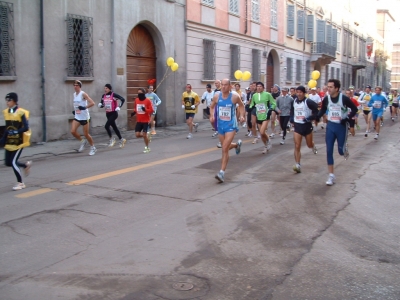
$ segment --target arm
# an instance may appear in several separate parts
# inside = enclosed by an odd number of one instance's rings
[[[151,100],[147,99],[148,100],[145,105],[145,109],[146,113],[151,114],[154,112],[153,106]]]
[[[326,95],[324,99],[322,102],[321,109],[319,111],[318,115],[318,119],[319,119],[326,113],[327,109],[328,102],[328,98]]]
[[[242,122],[246,119],[244,118],[245,114],[245,108],[243,102],[240,98],[240,97],[234,94],[232,96],[232,101],[236,106],[236,104],[238,105],[239,117],[239,121]]]
[[[118,99],[119,101],[120,99],[120,103],[121,102],[119,107],[122,107],[123,103],[124,105],[125,99],[123,97],[118,94],[114,93],[114,97]]]
[[[88,101],[88,104],[86,108],[89,108],[95,105],[95,102],[89,97],[87,93],[84,93],[83,96],[84,99]]]
[[[306,101],[308,108],[312,111],[312,115],[308,117],[308,120],[317,120],[318,118],[318,112],[319,112],[318,108],[318,104],[312,100],[311,99],[307,99]]]
[[[195,106],[198,107],[196,106],[200,105],[201,101],[200,103],[200,99],[198,95],[196,93],[195,98]]]
[[[356,114],[358,110],[356,105],[354,104],[352,100],[347,97],[343,97],[343,103],[346,107],[351,109],[351,111],[348,116],[349,119],[352,119]]]
[[[276,102],[272,95],[270,94],[268,94],[270,106],[271,110],[275,110],[276,106]]]
[[[106,94],[103,94],[100,101],[98,105],[99,108],[103,108],[104,107],[104,103],[103,99],[105,95]]]
[[[217,103],[219,96],[218,94],[215,94],[212,99],[212,101],[210,105],[210,122],[212,122],[212,124],[215,120],[214,116],[215,112],[214,114],[215,107]]]
[[[161,100],[158,96],[158,95],[154,93],[156,102],[155,103],[156,106],[160,105],[162,101]]]

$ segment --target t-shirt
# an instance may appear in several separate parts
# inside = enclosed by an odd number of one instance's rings
[[[311,94],[307,97],[312,100],[316,103],[319,104],[321,101],[321,97],[317,94],[313,95]]]
[[[137,118],[137,122],[146,123],[148,123],[150,120],[150,116],[154,111],[152,103],[150,99],[146,98],[146,99],[141,101],[139,98],[136,98],[134,104],[134,110],[136,113]],[[146,111],[144,111],[143,112],[142,107],[145,107]]]
[[[195,109],[192,109],[191,106],[196,104],[200,103],[200,101],[199,97],[196,92],[191,91],[189,94],[186,90],[182,95],[182,101],[184,102],[185,110],[186,113],[197,113],[197,105]]]
[[[200,99],[205,100],[206,104],[206,105],[208,108],[211,104],[214,93],[213,91],[209,92],[205,91]]]

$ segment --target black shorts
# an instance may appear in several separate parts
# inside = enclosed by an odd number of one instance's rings
[[[74,121],[76,121],[80,123],[80,125],[84,126],[84,125],[88,124],[89,120],[80,120],[74,119]]]
[[[195,115],[195,113],[186,113],[186,120],[189,120],[187,119],[192,118],[193,119]]]
[[[270,119],[262,120],[258,120],[257,118],[256,123],[260,125],[264,122],[266,122]]]
[[[137,122],[135,128],[135,132],[147,132],[148,130],[148,128],[149,124],[144,122]]]
[[[257,124],[261,124],[263,121],[269,121],[271,119],[271,115],[272,111],[270,109],[267,113],[267,116],[266,120],[256,120]],[[260,121],[261,123],[259,123]]]
[[[305,124],[297,123],[295,121],[294,126],[294,132],[295,132],[303,136],[306,136],[313,132],[313,127],[311,122],[303,123]]]
[[[398,108],[399,106],[399,104],[397,103],[393,103],[392,106]]]
[[[370,112],[369,110],[363,110],[364,115],[368,115]]]
[[[256,115],[256,109],[254,106],[251,110],[251,115],[257,116]]]
[[[348,120],[349,126],[350,128],[354,128],[355,124],[355,119],[350,119]]]

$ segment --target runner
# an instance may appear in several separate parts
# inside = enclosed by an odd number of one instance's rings
[[[327,85],[329,94],[325,96],[317,118],[321,118],[328,111],[327,121],[328,120],[325,139],[326,141],[328,170],[329,174],[326,184],[330,186],[334,184],[336,179],[334,172],[334,163],[333,154],[334,144],[337,139],[338,151],[340,155],[347,159],[349,155],[348,151],[347,140],[348,119],[354,117],[357,111],[357,108],[353,102],[346,96],[339,92],[341,85],[340,81],[336,79],[329,79]],[[352,109],[348,115],[348,109]]]
[[[361,94],[361,95],[358,100],[359,103],[362,104],[362,109],[365,121],[367,126],[366,128],[365,137],[368,137],[368,133],[370,133],[370,129],[372,114],[370,114],[371,109],[368,105],[368,104],[372,97],[371,88],[370,84],[365,87],[365,92]]]
[[[272,133],[268,136],[273,139],[275,135],[275,128],[277,125],[278,116],[276,110],[275,112],[275,108],[271,108],[270,110],[271,128]],[[281,94],[281,90],[279,85],[275,83],[271,90],[272,91],[271,94],[274,100],[276,101],[276,100]]]
[[[146,98],[150,99],[150,100],[152,103],[154,112],[152,114],[150,118],[150,120],[151,134],[154,135],[156,134],[155,125],[155,117],[157,112],[157,108],[161,103],[162,102],[158,96],[158,95],[153,92],[154,88],[152,85],[149,85],[147,91]]]
[[[291,108],[293,105],[294,99],[290,96],[288,94],[288,89],[283,87],[282,91],[282,95],[277,98],[277,105],[276,109],[278,112],[280,116],[280,124],[282,132],[282,139],[280,143],[282,146],[285,142],[287,130],[287,126],[290,120],[290,112]]]
[[[345,94],[354,104],[357,108],[357,112],[355,116],[353,118],[349,118],[348,123],[349,121],[349,130],[352,136],[355,136],[355,130],[354,128],[356,124],[358,128],[358,122],[359,106],[360,106],[358,101],[354,98],[353,90],[349,89],[346,89]]]
[[[200,103],[200,101],[199,97],[196,93],[192,91],[192,87],[190,83],[186,85],[186,90],[182,95],[182,108],[185,109],[186,118],[186,122],[189,128],[189,133],[187,137],[187,139],[191,139],[192,135],[193,127],[195,128],[195,132],[197,132],[197,129],[199,124],[197,123],[193,123],[193,118],[194,120],[195,113],[197,113],[197,108]]]
[[[71,133],[72,135],[81,142],[78,152],[82,152],[85,146],[89,143],[91,147],[89,154],[91,156],[95,154],[97,150],[94,144],[93,139],[89,133],[89,125],[90,119],[89,108],[95,105],[94,101],[88,96],[88,94],[81,90],[82,82],[78,80],[75,80],[74,85],[75,92],[73,95],[74,99],[73,101],[74,109],[73,113],[75,117],[73,121],[72,120]],[[84,139],[82,139],[80,134],[77,133],[77,128],[82,125],[83,129]]]
[[[256,82],[252,82],[249,87],[249,91],[247,94],[247,103],[245,107],[247,114],[247,125],[248,131],[246,135],[248,137],[257,136],[255,122],[256,124],[255,109],[254,112],[254,116],[253,113],[253,107],[250,107],[252,97],[256,91]],[[256,142],[259,139],[255,139]]]
[[[115,143],[115,138],[112,138],[112,134],[110,129],[110,125],[112,127],[115,133],[119,139],[119,148],[123,148],[127,140],[122,137],[119,130],[115,122],[118,117],[118,112],[126,100],[118,94],[113,92],[111,84],[107,83],[104,88],[105,94],[102,95],[101,101],[98,105],[99,109],[105,107],[106,113],[107,121],[105,125],[105,128],[110,139],[108,147],[113,147]],[[118,99],[121,103],[118,107]]]
[[[17,162],[24,148],[30,145],[30,132],[28,120],[29,118],[29,111],[23,109],[18,106],[18,95],[12,91],[5,96],[6,104],[8,108],[3,111],[5,122],[5,130],[2,138],[0,141],[0,145],[5,147],[5,166],[12,167],[18,183],[13,188],[13,190],[20,190],[26,187],[22,179],[22,175],[20,169],[20,167],[24,168],[25,176],[28,176],[33,161],[28,161],[24,163]]]
[[[312,149],[314,154],[317,154],[317,149],[314,143],[313,138],[313,128],[312,123],[314,120],[317,127],[318,105],[315,101],[305,97],[306,93],[306,90],[304,86],[300,86],[296,88],[297,99],[293,103],[290,115],[294,117],[294,141],[295,147],[294,152],[295,164],[292,169],[297,173],[301,173],[301,153],[300,151],[302,142],[302,138],[304,135],[308,148]]]
[[[206,109],[203,110],[203,113],[209,120],[210,116],[210,107],[214,93],[211,89],[211,84],[207,84],[206,86],[206,90],[203,94],[201,98],[201,102],[202,104],[205,103],[206,105]],[[212,135],[212,137],[216,137],[218,134],[214,127],[214,124],[211,123],[212,129],[214,132]]]
[[[314,101],[317,105],[319,109],[321,106],[322,101],[320,96],[318,95],[322,92],[320,90],[319,93],[317,93],[317,88],[311,88],[310,93],[308,97],[308,99],[310,99]],[[314,132],[318,131],[317,130],[317,123],[318,122],[314,121]]]
[[[382,87],[378,86],[375,89],[375,93],[372,97],[368,104],[369,107],[372,107],[372,119],[375,124],[376,135],[375,135],[374,139],[378,141],[380,130],[381,125],[381,120],[383,113],[388,105],[388,101],[385,96],[384,97],[381,93],[382,91]]]
[[[397,90],[392,91],[393,97],[392,109],[391,118],[394,123],[394,119],[397,117],[399,105],[400,96],[398,95]]]
[[[274,99],[270,93],[264,91],[264,84],[261,82],[257,82],[256,89],[257,87],[257,92],[253,95],[252,100],[252,104],[256,110],[256,115],[257,121],[256,121],[260,135],[261,135],[261,139],[264,144],[264,148],[261,154],[266,154],[270,150],[272,146],[269,138],[267,134],[268,124],[271,117],[271,112],[276,108],[276,103]]]
[[[229,79],[223,79],[221,85],[221,92],[215,95],[214,96],[210,108],[210,122],[214,123],[215,117],[214,111],[216,110],[217,114],[217,126],[220,140],[222,144],[222,152],[221,169],[215,177],[220,183],[224,182],[225,171],[229,160],[229,150],[235,148],[236,150],[236,154],[240,154],[242,142],[239,138],[238,143],[232,143],[234,137],[237,131],[239,130],[236,115],[236,104],[239,104],[239,121],[244,122],[244,107],[243,103],[239,97],[231,92],[231,85]]]
[[[145,92],[145,88],[138,88],[138,96],[134,102],[134,110],[133,114],[137,113],[137,122],[135,128],[135,132],[136,138],[143,137],[145,146],[143,153],[148,153],[152,150],[149,148],[149,144],[151,141],[151,134],[148,134],[148,130],[150,119],[151,114],[154,112],[153,105],[150,99],[146,98]]]

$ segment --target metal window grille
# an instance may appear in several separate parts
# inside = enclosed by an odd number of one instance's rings
[[[277,0],[271,0],[271,27],[277,28],[278,27],[277,14],[278,7],[277,2]]]
[[[259,0],[252,0],[252,20],[256,22],[260,22],[260,13]]]
[[[297,38],[300,39],[304,39],[305,37],[305,11],[303,10],[298,10],[297,13]]]
[[[295,9],[294,5],[287,5],[287,35],[290,36],[294,36],[295,29],[294,18],[295,18],[294,13]]]
[[[234,76],[235,71],[240,69],[240,46],[231,44],[230,47],[230,79],[232,80],[236,80]]]
[[[338,28],[337,30],[337,38],[336,42],[337,42],[336,46],[336,50],[340,52],[341,48],[340,49],[341,36],[340,38],[341,32]]]
[[[202,3],[207,5],[214,6],[214,0],[202,0]]]
[[[306,63],[306,82],[308,82],[311,78],[311,64],[310,60],[307,60]]]
[[[286,78],[288,81],[292,81],[292,75],[293,77],[292,73],[293,69],[292,58],[289,58],[288,56],[287,60],[286,65],[287,63],[287,71]]]
[[[336,71],[336,79],[339,79],[340,77],[340,68],[337,68]]]
[[[261,61],[260,54],[260,50],[256,49],[252,49],[252,77],[253,81],[259,81],[260,79],[260,59]]]
[[[237,14],[238,16],[239,12],[239,0],[230,0],[229,3],[229,12],[234,13],[232,14]]]
[[[93,77],[93,19],[88,17],[76,15],[67,14],[68,59],[68,76],[73,77]]]
[[[14,25],[13,4],[11,3],[1,1],[0,4],[0,76],[16,76],[15,61],[15,55],[14,32]]]
[[[330,78],[334,78],[335,76],[335,68],[333,67],[331,67]]]
[[[214,80],[215,78],[215,41],[213,40],[204,39],[203,41],[204,53],[204,61],[203,65],[204,69],[203,72],[203,76],[205,80]]]
[[[301,81],[301,73],[302,61],[300,60],[296,60],[296,81]]]
[[[336,28],[332,30],[332,46],[335,47],[335,52],[338,48],[337,47],[338,30]]]

